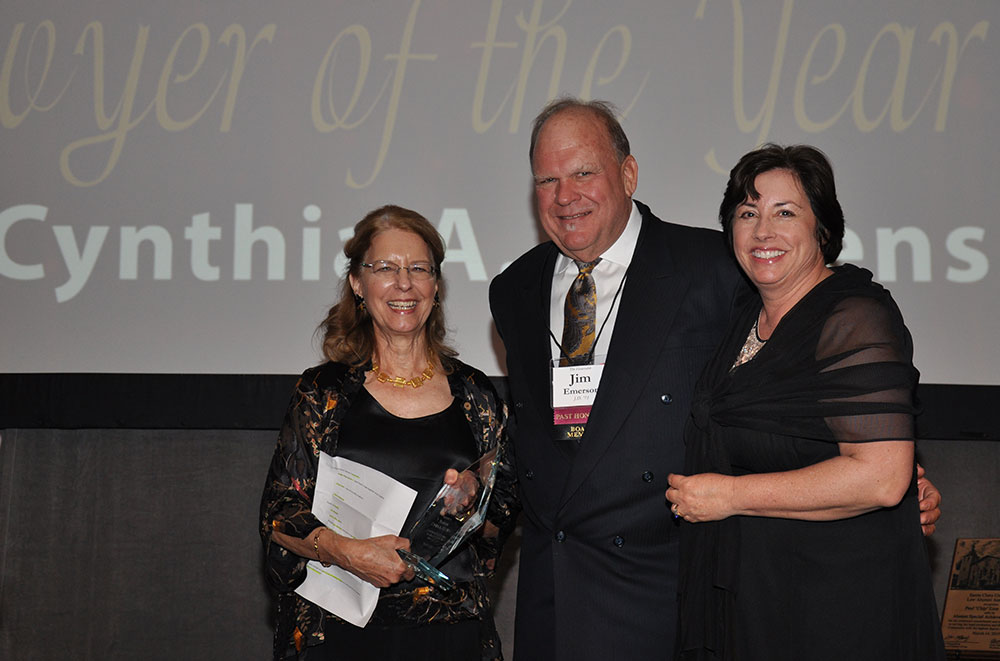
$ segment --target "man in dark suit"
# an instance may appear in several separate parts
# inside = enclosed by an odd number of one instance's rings
[[[566,99],[550,104],[535,120],[530,149],[538,216],[551,241],[531,249],[492,281],[490,292],[491,312],[505,346],[514,421],[513,444],[524,513],[516,612],[514,657],[520,661],[540,659],[651,659],[672,656],[676,613],[678,527],[665,501],[668,474],[683,468],[682,430],[688,418],[694,384],[727,327],[734,298],[745,286],[719,232],[665,223],[633,198],[639,171],[621,127],[607,104]],[[553,423],[551,366],[572,353],[567,344],[579,345],[582,334],[586,357],[605,366],[581,436]],[[586,276],[591,298],[591,319],[572,333],[563,318],[582,305],[568,293]]]
[[[607,107],[568,101],[545,110],[536,122],[531,154],[539,218],[552,241],[531,249],[494,280],[490,290],[491,311],[506,348],[510,391],[516,420],[515,453],[524,512],[515,627],[515,659],[663,659],[671,654],[676,616],[677,527],[664,499],[668,473],[683,468],[682,430],[687,420],[694,383],[727,328],[732,298],[743,284],[719,232],[664,223],[631,197],[637,185],[637,165],[619,125]],[[581,438],[561,439],[553,422],[548,364],[561,352],[554,340],[563,333],[563,300],[574,273],[573,261],[589,262],[603,256],[593,271],[597,286],[597,356],[607,355],[600,386]]]

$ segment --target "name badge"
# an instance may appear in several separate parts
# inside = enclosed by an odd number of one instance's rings
[[[604,366],[604,355],[594,358],[600,364],[568,366],[559,366],[559,360],[551,360],[551,400],[557,437],[564,439],[579,439],[583,434],[587,420],[598,390]]]

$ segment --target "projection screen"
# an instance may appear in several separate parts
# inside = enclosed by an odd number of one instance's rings
[[[0,116],[3,168],[0,193],[0,372],[77,372],[293,374],[321,360],[313,331],[337,296],[344,241],[365,212],[389,202],[419,210],[437,226],[447,242],[445,309],[453,341],[465,360],[496,376],[504,371],[487,304],[488,283],[508,263],[544,238],[534,218],[527,150],[532,118],[550,98],[563,94],[610,100],[619,108],[640,169],[637,196],[665,220],[713,228],[727,172],[741,154],[764,142],[816,144],[831,157],[849,228],[842,259],[866,267],[895,295],[911,330],[924,383],[996,385],[1000,359],[993,340],[1000,325],[997,286],[1000,133],[997,129],[1000,3],[993,0],[924,1],[692,0],[686,2],[549,0],[268,2],[263,0],[74,2],[5,0],[0,8]]]

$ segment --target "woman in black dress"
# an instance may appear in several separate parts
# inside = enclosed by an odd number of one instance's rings
[[[374,659],[492,660],[502,658],[485,581],[517,514],[512,471],[504,459],[506,409],[485,375],[455,358],[455,352],[444,343],[445,324],[438,297],[444,244],[432,225],[416,212],[391,205],[373,211],[358,223],[344,250],[350,264],[340,298],[323,324],[325,363],[307,370],[299,380],[281,430],[262,496],[260,529],[265,549],[267,579],[277,594],[274,658],[343,661]],[[322,525],[311,511],[320,451],[350,459],[387,474],[419,492],[402,531],[406,531],[439,490],[443,478],[454,483],[460,470],[497,446],[500,463],[484,529],[441,567],[458,585],[446,593],[417,581],[395,550],[409,548],[409,540],[393,535],[358,540],[345,537]],[[309,560],[336,565],[382,589],[373,616],[363,629],[347,623],[293,592],[304,579]]]
[[[919,375],[912,365],[911,337],[891,296],[864,270],[851,265],[831,266],[841,249],[844,225],[829,161],[813,147],[768,145],[744,156],[732,170],[719,218],[738,262],[760,295],[747,294],[725,341],[699,381],[687,434],[686,475],[670,475],[667,496],[675,516],[682,519],[680,659],[861,660],[944,659],[944,654],[918,511],[914,455],[913,396]]]

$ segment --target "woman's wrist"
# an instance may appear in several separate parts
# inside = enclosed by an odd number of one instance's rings
[[[320,549],[320,537],[324,531],[328,530],[325,526],[320,526],[314,530],[311,534],[312,543],[316,558],[324,567],[329,567],[334,563],[324,560],[324,553]]]
[[[728,512],[725,517],[745,514],[743,507],[741,485],[740,477],[736,476],[727,476],[727,481],[728,489],[726,490],[728,494]]]

